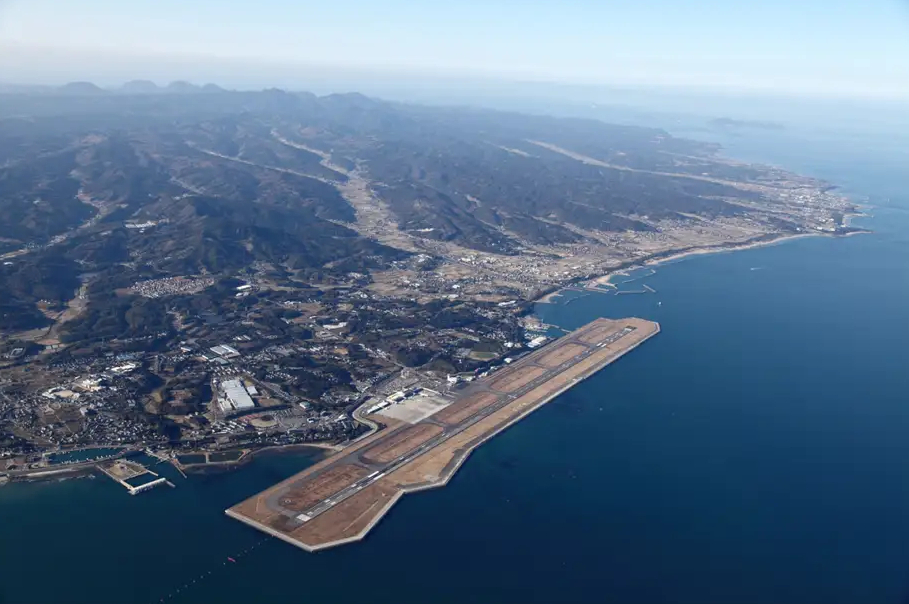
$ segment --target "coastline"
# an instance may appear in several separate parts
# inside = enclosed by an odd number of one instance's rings
[[[660,252],[641,258],[624,262],[601,274],[573,280],[546,290],[535,298],[529,300],[529,304],[554,304],[553,298],[559,296],[564,289],[578,284],[619,274],[631,269],[646,267],[654,267],[678,261],[691,256],[725,253],[770,246],[784,243],[798,239],[817,237],[837,238],[872,233],[871,230],[854,227],[856,229],[845,233],[813,232],[792,234],[764,235],[754,239],[732,244],[724,243],[693,248],[684,248]],[[848,228],[852,219],[869,216],[865,213],[845,215],[842,223]]]
[[[702,247],[663,251],[641,258],[624,262],[600,274],[573,280],[548,288],[536,297],[529,300],[530,313],[534,304],[557,304],[554,300],[567,288],[593,280],[598,280],[621,274],[631,269],[646,267],[654,267],[679,261],[692,256],[726,253],[775,245],[798,239],[813,237],[829,237],[834,238],[873,233],[868,229],[856,228],[846,233],[812,232],[792,234],[765,235],[738,243],[709,245]],[[270,446],[251,450],[238,459],[220,462],[208,462],[200,464],[172,464],[189,474],[201,474],[232,470],[242,468],[257,455],[276,455],[311,450],[325,456],[342,448],[337,445],[316,442],[303,444]],[[81,462],[61,467],[12,472],[0,472],[0,478],[7,478],[2,484],[25,482],[50,481],[94,474],[96,462]],[[377,428],[357,415],[358,408],[352,415],[355,420],[367,426],[369,430],[355,440],[359,440],[374,433]],[[851,228],[852,221],[858,218],[869,217],[868,212],[844,214],[843,226]],[[864,211],[870,206],[859,206]],[[83,448],[94,448],[94,444]]]
[[[178,471],[197,475],[228,471],[241,468],[248,464],[253,458],[259,455],[263,456],[310,452],[314,458],[323,457],[338,449],[337,445],[333,445],[325,443],[308,443],[294,445],[272,446],[250,450],[237,460],[231,460],[220,462],[208,462],[200,464],[175,464],[172,460],[168,460]],[[6,472],[0,472],[0,485],[28,482],[54,481],[72,478],[79,478],[98,474],[97,461],[74,464],[70,464],[57,468],[45,468]]]
[[[646,266],[651,267],[669,263],[691,256],[724,253],[771,246],[799,239],[819,237],[843,238],[855,235],[872,233],[873,231],[863,229],[840,233],[831,233],[819,232],[792,234],[759,241],[744,242],[740,245],[734,244],[723,244],[716,246],[709,246],[679,251],[665,257],[650,259],[638,264],[642,267]]]
[[[359,529],[356,533],[317,543],[308,542],[290,532],[284,532],[271,527],[254,514],[238,509],[251,500],[257,500],[255,510],[259,507],[258,499],[270,491],[296,478],[292,477],[226,510],[225,515],[307,552],[315,552],[362,540],[376,527],[391,509],[404,495],[443,487],[448,484],[475,450],[577,385],[598,373],[660,333],[661,329],[659,323],[647,321],[652,330],[648,333],[644,333],[641,338],[625,348],[610,352],[609,357],[587,358],[577,364],[582,370],[569,381],[559,384],[536,400],[523,402],[520,397],[508,404],[521,403],[515,408],[498,409],[498,413],[508,411],[513,414],[497,420],[496,424],[452,450],[450,458],[435,476],[425,475],[417,482],[398,482],[395,486],[395,491],[381,506],[367,523]],[[551,383],[549,377],[543,385]],[[389,475],[396,476],[395,469]]]
[[[308,444],[300,444],[266,447],[250,450],[237,459],[218,462],[209,462],[197,464],[180,464],[179,468],[188,475],[193,474],[199,475],[209,473],[224,472],[242,468],[250,462],[255,456],[263,456],[287,454],[302,452],[311,452],[314,457],[325,456],[331,451],[337,451],[337,446],[319,443]]]
[[[81,466],[55,469],[35,470],[20,474],[16,474],[12,473],[0,475],[0,479],[6,478],[6,481],[0,481],[0,485],[28,482],[34,482],[53,481],[90,476],[96,473],[95,463],[88,466]]]
[[[644,261],[641,266],[647,266],[652,267],[677,261],[688,257],[702,255],[725,253],[772,246],[799,239],[828,236],[833,236],[822,233],[802,233],[793,235],[787,235],[763,241],[757,241],[747,242],[740,245],[719,245],[715,247],[711,246],[678,251],[662,258]]]

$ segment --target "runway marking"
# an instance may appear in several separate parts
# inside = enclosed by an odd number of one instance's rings
[[[342,531],[342,533],[348,529],[354,524],[358,521],[366,514],[372,510],[375,506],[382,502],[380,501],[376,501],[371,505],[363,512],[347,525],[346,525]]]

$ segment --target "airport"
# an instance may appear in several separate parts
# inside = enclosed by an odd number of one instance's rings
[[[227,515],[310,552],[362,539],[404,493],[444,486],[476,447],[660,332],[658,323],[632,318],[619,320],[598,319],[540,348],[491,375],[467,386],[454,397],[443,398],[436,392],[412,414],[388,413],[387,408],[370,408],[364,419],[384,427],[298,474],[226,510]]]

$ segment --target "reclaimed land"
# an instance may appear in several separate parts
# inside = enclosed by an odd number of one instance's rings
[[[362,539],[403,494],[446,485],[472,451],[497,434],[658,333],[659,324],[634,318],[618,320],[598,319],[524,357],[490,377],[472,384],[446,409],[411,426],[387,421],[384,429],[225,511],[229,516],[310,552]]]

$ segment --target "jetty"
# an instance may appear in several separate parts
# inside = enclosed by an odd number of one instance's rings
[[[138,462],[120,459],[112,462],[97,464],[97,469],[128,490],[130,495],[135,495],[163,485],[174,487],[173,483],[153,472]]]

